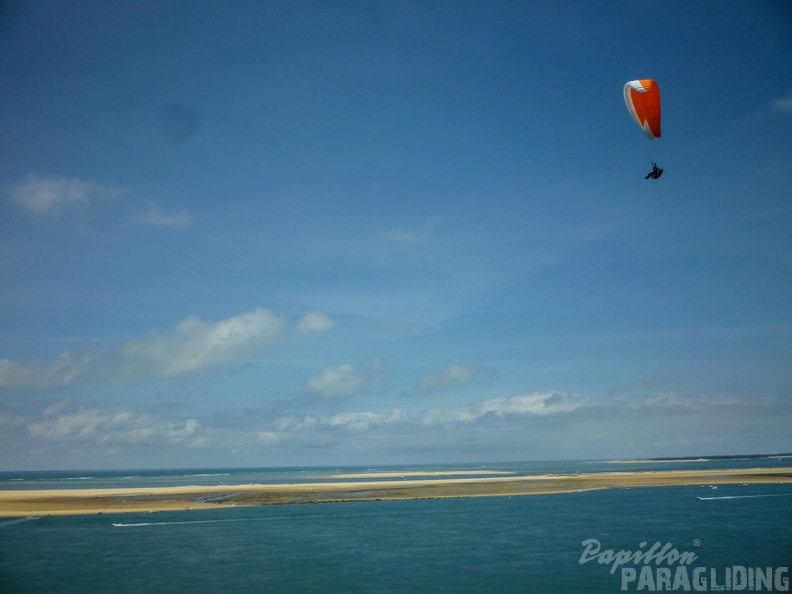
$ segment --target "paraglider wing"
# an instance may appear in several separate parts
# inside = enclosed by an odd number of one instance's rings
[[[656,139],[661,137],[661,108],[659,87],[656,81],[649,79],[629,81],[624,87],[624,97],[628,110],[637,124],[649,139]]]

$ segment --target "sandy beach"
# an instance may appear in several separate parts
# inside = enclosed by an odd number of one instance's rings
[[[413,479],[341,482],[320,482],[296,484],[192,486],[149,488],[35,490],[0,490],[0,517],[17,517],[51,515],[106,514],[201,509],[246,505],[287,504],[456,497],[504,496],[574,492],[610,488],[634,488],[652,486],[699,485],[779,483],[792,484],[792,467],[744,469],[585,473],[515,476]],[[362,479],[384,476],[378,473],[362,473],[355,475],[335,475]],[[453,474],[438,472],[437,477]]]

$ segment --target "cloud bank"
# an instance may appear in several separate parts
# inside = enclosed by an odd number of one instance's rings
[[[302,445],[325,441],[331,435],[343,440],[343,435],[367,432],[372,436],[387,433],[400,436],[407,441],[414,435],[425,434],[440,439],[454,429],[486,430],[496,427],[515,429],[528,420],[555,419],[553,423],[563,423],[562,419],[607,417],[619,410],[610,403],[573,393],[545,392],[517,396],[490,398],[459,407],[433,407],[411,411],[395,408],[386,412],[351,410],[322,415],[310,414],[287,414],[272,418],[260,417],[248,419],[249,423],[243,427],[216,425],[191,417],[174,419],[130,410],[125,408],[112,412],[81,406],[72,408],[67,400],[47,409],[39,420],[31,421],[19,416],[7,415],[14,427],[24,426],[31,437],[48,441],[87,441],[99,443],[177,443],[190,446],[222,447],[229,444],[264,442],[281,445],[291,443]],[[681,405],[684,409],[706,415],[713,411],[745,407],[754,409],[775,407],[779,403],[769,400],[758,403],[734,397],[693,396],[647,397],[633,403],[632,410],[658,413],[662,410],[671,411]]]
[[[229,459],[253,465],[294,463],[308,456],[320,464],[341,464],[356,460],[404,461],[430,453],[435,460],[473,456],[481,460],[493,460],[514,454],[515,459],[585,459],[623,456],[621,445],[607,440],[615,432],[630,444],[630,456],[647,451],[655,455],[683,455],[692,447],[704,452],[714,444],[737,446],[756,430],[767,431],[767,451],[786,451],[777,444],[787,442],[789,405],[783,398],[761,400],[704,393],[697,395],[674,394],[650,395],[632,400],[630,409],[621,403],[572,393],[544,392],[508,397],[487,398],[456,407],[433,407],[411,410],[393,408],[389,410],[355,409],[322,413],[275,413],[247,410],[242,414],[200,416],[192,414],[176,415],[141,410],[128,406],[104,408],[74,404],[66,397],[36,414],[0,409],[5,446],[8,451],[36,452],[35,459],[50,462],[59,455],[96,455],[98,460],[145,460],[154,467],[166,457],[205,467],[209,462],[227,464]],[[707,431],[696,431],[708,422]],[[778,421],[768,424],[768,417]]]
[[[81,406],[69,408],[69,401],[65,400],[47,409],[40,420],[29,422],[17,418],[16,426],[26,426],[30,437],[50,442],[88,442],[102,444],[126,443],[155,445],[159,443],[179,444],[191,447],[220,447],[247,442],[266,442],[270,444],[299,443],[303,444],[327,438],[329,433],[337,435],[385,430],[408,435],[417,431],[430,431],[437,426],[473,426],[486,417],[497,419],[546,416],[572,412],[592,404],[588,399],[576,395],[556,393],[541,393],[532,395],[489,399],[459,408],[432,408],[410,412],[396,409],[383,413],[368,411],[346,411],[323,415],[285,415],[244,428],[210,427],[195,418],[169,419],[156,415],[132,411],[126,408],[111,412]],[[352,386],[344,382],[335,383],[331,380],[333,386]],[[345,370],[341,376],[348,372],[357,378],[353,370]],[[320,374],[324,379],[333,374]],[[230,438],[231,431],[237,434]]]

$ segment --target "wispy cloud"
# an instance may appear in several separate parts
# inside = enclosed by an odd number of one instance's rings
[[[0,413],[0,427],[11,428],[24,427],[26,420],[24,416],[5,413]]]
[[[86,204],[98,200],[116,197],[122,193],[120,189],[107,186],[91,181],[53,175],[49,176],[41,176],[37,174],[30,174],[26,179],[10,186],[8,190],[11,201],[18,206],[34,214],[42,215],[55,213],[69,205]]]
[[[306,385],[307,391],[319,393],[324,396],[332,397],[339,396],[350,396],[358,393],[362,390],[366,383],[366,377],[362,374],[351,364],[340,364],[342,365],[333,366],[326,368],[317,375],[309,379]]]
[[[37,360],[20,362],[0,358],[0,388],[21,387],[42,388],[127,377],[173,377],[223,365],[238,363],[289,334],[287,320],[262,307],[216,322],[209,322],[193,317],[183,320],[172,331],[157,334],[141,340],[132,341],[106,352],[80,353],[63,352],[48,364]],[[318,332],[321,326],[326,331],[331,326],[316,322],[324,315],[314,311],[313,333]]]
[[[416,227],[409,227],[403,226],[392,228],[386,232],[386,237],[393,242],[401,244],[415,244],[423,242],[431,236],[440,225],[439,219],[433,218],[426,221],[421,225]]]
[[[785,97],[777,98],[773,103],[773,108],[777,111],[788,113],[792,113],[792,93]]]
[[[745,400],[733,394],[700,394],[696,395],[676,392],[661,392],[648,397],[636,403],[628,404],[633,407],[644,408],[698,410],[721,406],[738,406],[748,404]],[[761,398],[753,399],[754,404],[760,404],[764,402]]]
[[[42,388],[54,385],[68,385],[93,369],[99,355],[95,353],[87,353],[77,354],[69,352],[63,352],[57,356],[53,362],[47,364],[37,360],[24,362],[19,362],[6,359],[0,359],[0,388],[24,386],[34,388]]]
[[[381,359],[375,359],[368,368],[360,369],[351,363],[345,363],[327,367],[306,382],[306,391],[325,397],[346,397],[358,395],[378,384],[386,378],[386,373]]]
[[[185,210],[172,213],[166,213],[162,211],[158,205],[151,203],[148,212],[136,216],[131,220],[134,224],[160,228],[185,228],[191,225],[192,221],[190,214]]]
[[[297,332],[304,333],[322,333],[328,331],[338,323],[323,312],[308,312],[298,322],[296,326]]]
[[[472,379],[477,370],[476,366],[456,364],[451,364],[439,371],[427,373],[420,378],[419,383],[419,388],[426,392],[436,392],[448,390],[465,383]]]
[[[204,441],[204,430],[200,422],[192,417],[176,423],[160,417],[124,409],[114,412],[106,412],[94,409],[80,407],[52,418],[30,424],[28,430],[31,437],[44,441],[59,442],[68,442],[83,441],[109,445],[120,444],[130,445],[162,443],[184,445],[190,447],[200,446]]]

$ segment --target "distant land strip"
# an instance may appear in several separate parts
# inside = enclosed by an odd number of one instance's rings
[[[472,470],[470,471],[382,471],[339,474],[328,475],[328,478],[337,479],[381,478],[423,477],[462,476],[468,476],[475,475],[479,476],[490,475],[512,475],[517,473],[513,471],[485,470]]]
[[[631,472],[610,472],[482,477],[340,482],[318,482],[298,484],[258,484],[140,488],[38,490],[0,490],[0,517],[132,513],[203,509],[250,505],[288,504],[492,496],[509,496],[577,492],[597,489],[697,485],[713,488],[720,484],[741,484],[746,485],[775,483],[792,484],[792,467],[773,468],[689,470]]]
[[[758,460],[781,459],[792,458],[792,453],[776,453],[772,454],[754,454],[732,455],[700,456],[673,457],[657,458],[629,459],[617,459],[608,461],[607,463],[616,464],[641,463],[679,463],[698,462],[721,461],[746,460]]]

